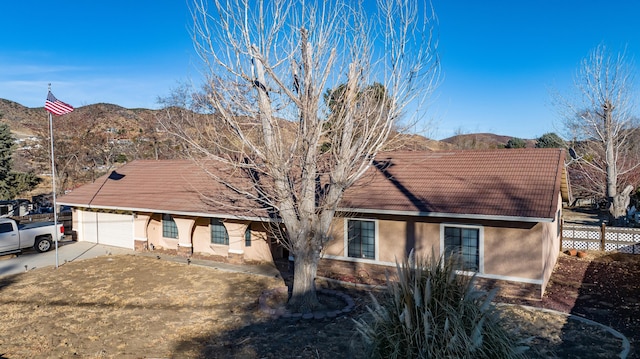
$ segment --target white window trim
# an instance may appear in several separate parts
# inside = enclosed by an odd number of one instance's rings
[[[345,218],[343,222],[343,256],[350,261],[356,262],[373,263],[378,261],[379,257],[379,227],[377,219],[359,218]],[[374,258],[362,258],[350,257],[348,253],[348,223],[350,220],[357,221],[363,221],[374,222]]]
[[[162,215],[161,222],[162,238],[164,239],[171,240],[176,240],[176,242],[179,238],[180,232],[174,217],[172,214],[167,213],[163,213]],[[165,216],[170,216],[171,220],[176,228],[176,237],[166,237],[164,232],[164,228]]]
[[[211,217],[209,221],[209,226],[208,224],[209,232],[209,240],[210,246],[222,247],[226,248],[230,246],[231,242],[231,237],[230,239],[229,233],[223,220],[219,218],[215,217]],[[227,242],[229,242],[225,244],[223,243],[214,243],[213,240],[213,227],[212,222],[214,219],[219,221],[220,223],[224,228],[226,232]]]
[[[440,223],[440,256],[444,256],[445,243],[444,245],[445,238],[444,231],[445,227],[466,228],[474,229],[478,229],[479,234],[478,252],[479,250],[479,263],[478,274],[484,274],[484,227],[476,225],[469,225],[454,223]],[[475,273],[466,271],[456,271],[461,274],[472,275]]]

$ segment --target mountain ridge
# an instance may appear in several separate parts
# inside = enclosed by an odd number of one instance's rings
[[[463,133],[439,140],[432,139],[418,134],[410,134],[411,137],[419,136],[431,141],[442,142],[453,145],[458,148],[463,149],[475,149],[498,148],[507,144],[510,139],[516,137],[491,133]],[[42,118],[46,118],[46,112],[43,107],[27,107],[11,100],[0,98],[0,121],[5,120],[7,116],[7,111],[9,114],[9,120],[18,121],[11,123],[21,125],[28,125],[27,127],[35,122],[32,118],[38,118],[42,113]],[[130,119],[134,119],[139,116],[146,116],[157,113],[160,109],[134,108],[127,108],[116,104],[100,102],[98,103],[80,106],[75,108],[75,111],[86,112],[93,115],[112,113],[114,118],[115,114]],[[523,139],[528,147],[535,147],[535,139]],[[12,129],[12,131],[19,132],[18,129]],[[443,149],[452,149],[447,146]],[[477,147],[473,148],[474,142]]]

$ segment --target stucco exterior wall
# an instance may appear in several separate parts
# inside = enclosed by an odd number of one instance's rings
[[[400,259],[408,255],[409,251],[414,247],[414,238],[407,238],[407,231],[408,223],[406,222],[387,220],[377,220],[377,229],[379,238],[378,261],[394,263],[396,258]]]
[[[559,194],[558,205],[556,211],[557,215],[554,221],[550,223],[544,223],[544,228],[542,232],[543,238],[543,250],[542,254],[543,268],[543,279],[542,290],[544,291],[549,281],[561,250],[560,246],[561,236],[560,229],[561,231],[562,211],[562,199]]]
[[[162,224],[162,214],[154,213],[150,218],[147,229],[147,236],[150,247],[160,248],[172,250],[178,250],[178,239],[171,238],[167,238],[163,237]]]
[[[341,257],[346,255],[344,251],[344,219],[339,217],[334,219],[331,228],[330,233],[332,240],[324,246],[323,251],[323,255],[328,255]]]
[[[194,253],[198,253],[210,255],[226,257],[228,256],[229,246],[227,245],[215,244],[211,242],[210,218],[198,218],[193,232],[193,249]]]
[[[261,223],[250,223],[251,237],[250,246],[245,246],[244,236],[243,234],[244,259],[253,262],[273,262],[274,259],[272,255],[271,244],[271,240],[267,228]]]
[[[345,222],[349,219],[339,218],[334,221],[333,240],[325,246],[324,254],[326,259],[375,264],[386,266],[393,266],[396,260],[406,256],[413,248],[417,254],[431,254],[433,250],[436,256],[441,255],[441,224],[454,226],[458,225],[482,228],[481,247],[481,259],[483,270],[478,276],[494,280],[514,281],[539,286],[542,282],[546,284],[553,268],[557,254],[558,243],[556,223],[539,223],[469,220],[465,221],[449,218],[424,218],[381,216],[376,219],[370,217],[359,219],[376,221],[377,241],[377,258],[373,260],[347,257],[345,240],[346,232]]]
[[[359,219],[376,221],[376,228],[378,239],[377,262],[383,262],[390,265],[395,263],[396,258],[399,259],[409,254],[412,249],[415,249],[416,253],[427,251],[431,252],[432,247],[439,251],[439,224],[428,223],[417,221],[413,218],[403,218],[399,219],[385,218],[378,219],[372,218],[357,218]],[[333,240],[325,246],[324,254],[337,257],[347,257],[345,237],[347,229],[345,224],[348,218],[335,218],[332,228],[332,234]]]
[[[133,232],[134,246],[135,251],[144,251],[149,249],[149,245],[147,233],[148,228],[148,224],[151,218],[151,213],[138,212],[134,214],[133,224],[134,228]]]
[[[178,229],[178,238],[169,238],[163,237],[162,228],[162,214],[156,213],[136,213],[134,220],[134,234],[137,250],[151,250],[156,249],[174,251],[181,255],[187,256],[196,255],[212,256],[236,261],[259,262],[273,262],[271,239],[267,228],[264,223],[238,220],[226,220],[222,222],[229,237],[229,245],[211,243],[211,218],[174,215],[173,218]],[[245,238],[245,232],[249,225],[251,232],[251,240],[248,247]]]
[[[542,264],[540,259],[542,255],[542,233],[543,225],[538,223],[530,227],[526,226],[522,227],[484,227],[484,274],[513,277],[536,280],[541,279]]]

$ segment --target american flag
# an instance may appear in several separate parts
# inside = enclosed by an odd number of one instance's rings
[[[54,115],[60,116],[71,112],[75,109],[70,105],[58,100],[49,90],[45,104],[45,109]]]

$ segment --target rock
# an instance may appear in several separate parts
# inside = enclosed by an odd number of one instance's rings
[[[576,249],[569,249],[571,250],[566,250],[565,253],[566,254],[570,256],[576,256],[578,252]]]

